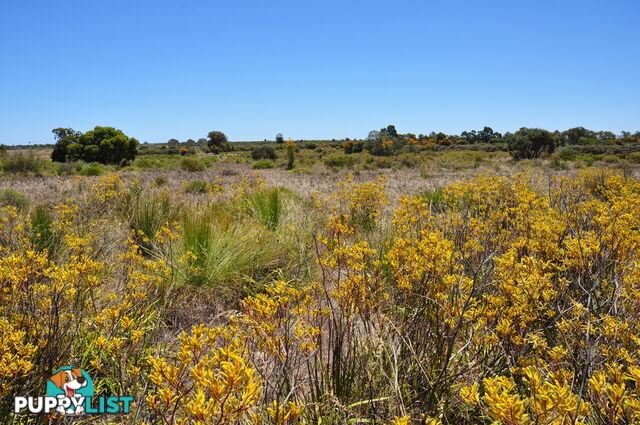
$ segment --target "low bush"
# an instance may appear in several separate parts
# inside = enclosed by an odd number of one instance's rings
[[[55,173],[60,176],[66,176],[76,174],[82,169],[85,164],[81,161],[76,162],[71,162],[55,163],[58,167],[55,167]]]
[[[326,166],[334,168],[349,168],[353,167],[356,163],[356,159],[354,156],[338,154],[331,154],[326,157],[323,162]]]
[[[206,166],[204,162],[200,159],[196,157],[185,157],[180,160],[179,165],[180,169],[191,172],[197,172],[205,170]]]
[[[78,174],[80,175],[87,176],[97,176],[102,175],[104,171],[102,167],[99,165],[89,165],[85,167],[84,167],[80,170]]]
[[[271,160],[267,159],[261,159],[257,161],[252,165],[253,170],[254,169],[269,169],[274,168],[276,167],[275,163]]]
[[[29,202],[25,195],[13,189],[8,188],[4,189],[0,189],[0,206],[7,206],[7,205],[15,207],[19,209],[24,209],[28,206]]]
[[[627,156],[627,160],[632,163],[636,164],[640,164],[640,152],[632,152]]]
[[[601,160],[606,163],[611,164],[616,164],[620,162],[620,158],[614,155],[604,155]]]
[[[251,154],[252,159],[257,160],[264,159],[268,159],[275,160],[277,157],[275,151],[272,147],[266,146],[262,146],[252,149]]]
[[[595,162],[596,158],[591,154],[587,153],[584,153],[576,155],[576,159],[581,161],[585,163],[585,165],[590,166]]]
[[[44,168],[46,161],[35,157],[33,153],[25,154],[21,153],[6,155],[2,161],[2,170],[7,173],[40,173]]]
[[[561,150],[558,152],[558,158],[562,160],[569,161],[575,160],[578,153],[574,150],[570,148],[566,148]]]

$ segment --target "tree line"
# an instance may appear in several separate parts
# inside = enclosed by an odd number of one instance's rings
[[[499,146],[510,152],[514,159],[536,158],[545,153],[552,153],[557,147],[575,145],[606,145],[636,143],[640,144],[640,131],[633,133],[626,131],[616,134],[610,131],[593,131],[580,126],[563,131],[549,131],[544,129],[523,127],[513,133],[509,132],[502,134],[487,126],[480,130],[463,131],[458,135],[449,135],[441,132],[416,135],[412,133],[399,134],[393,124],[387,127],[369,132],[367,138],[362,140],[353,140],[345,139],[343,146],[346,153],[354,153],[365,150],[374,155],[392,155],[401,151],[433,148],[439,146],[486,144]]]

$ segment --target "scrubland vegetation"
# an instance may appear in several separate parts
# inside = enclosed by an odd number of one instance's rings
[[[155,424],[539,424],[628,424],[640,422],[640,186],[634,141],[560,146],[519,162],[507,149],[475,149],[414,143],[399,137],[371,149],[342,141],[233,144],[210,132],[211,143],[140,145],[135,159],[122,163],[50,162],[50,149],[12,150],[3,153],[0,208],[0,415],[8,423],[55,423],[59,418],[12,415],[13,395],[42,395],[51,372],[62,365],[79,364],[95,379],[98,392],[136,397],[130,415],[80,418],[77,423]],[[392,154],[375,154],[378,148],[395,150]]]

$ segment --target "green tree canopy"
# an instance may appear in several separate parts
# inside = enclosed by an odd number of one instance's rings
[[[555,149],[556,141],[551,133],[546,130],[535,128],[527,128],[523,127],[514,133],[507,133],[504,138],[507,143],[508,149],[513,158],[517,160],[536,158],[540,156],[542,152],[552,153]]]
[[[58,128],[53,130],[57,140],[52,153],[52,160],[58,162],[63,162],[81,160],[89,162],[100,162],[106,164],[113,164],[131,161],[135,158],[139,142],[135,139],[127,136],[120,130],[110,127],[102,127],[98,126],[84,134],[69,128]]]
[[[228,142],[227,136],[221,131],[210,131],[208,134],[207,144],[212,153],[224,152],[232,150],[231,146]]]

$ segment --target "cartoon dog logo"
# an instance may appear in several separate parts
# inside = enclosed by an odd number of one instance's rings
[[[84,414],[84,409],[82,405],[82,400],[86,397],[92,397],[94,394],[93,383],[88,374],[79,367],[67,366],[59,369],[50,377],[47,386],[47,395],[62,399],[64,398],[75,399],[75,403],[70,403],[70,408],[66,409],[61,406],[56,410],[63,414]]]

